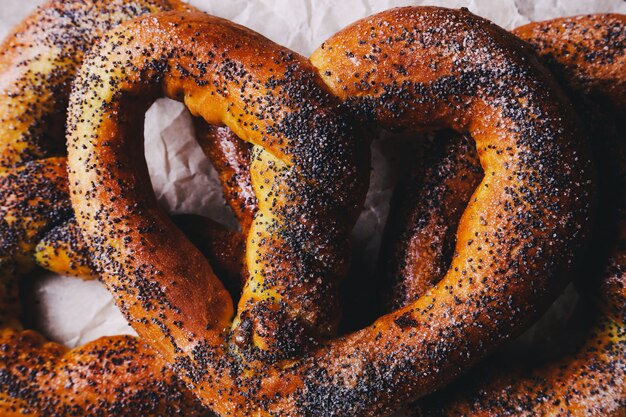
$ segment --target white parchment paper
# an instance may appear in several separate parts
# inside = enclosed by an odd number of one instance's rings
[[[473,12],[490,19],[508,29],[533,21],[584,13],[611,12],[626,13],[626,1],[619,0],[335,0],[190,0],[191,4],[209,13],[229,19],[252,28],[273,40],[307,56],[328,37],[353,21],[392,7],[411,5],[438,5],[450,7],[467,7]],[[164,99],[158,101],[146,114],[146,155],[157,195],[162,203],[172,212],[192,212],[207,215],[219,221],[232,224],[232,217],[225,208],[214,170],[194,141],[189,115],[179,103]],[[99,282],[89,282],[48,274],[40,274],[32,283],[33,308],[39,319],[37,327],[52,339],[70,346],[79,345],[100,336],[133,332],[115,306],[110,296]],[[373,150],[373,176],[368,201],[354,234],[359,248],[375,254],[386,216],[393,175],[385,158],[390,146],[377,142]],[[0,18],[0,37],[44,0],[3,0]],[[566,315],[570,307],[566,305],[552,310],[552,316]],[[532,338],[539,330],[534,329],[526,337]],[[365,268],[374,271],[373,263]]]

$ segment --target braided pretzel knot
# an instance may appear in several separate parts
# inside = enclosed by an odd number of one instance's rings
[[[102,338],[72,350],[48,341],[38,333],[23,329],[19,319],[19,276],[32,269],[35,260],[53,269],[80,275],[94,275],[87,261],[82,261],[82,244],[73,221],[67,186],[66,160],[60,156],[64,141],[64,117],[68,99],[70,82],[82,60],[83,53],[103,33],[125,20],[150,12],[187,8],[176,2],[155,0],[115,1],[104,2],[82,1],[49,1],[17,27],[0,48],[0,197],[0,412],[3,416],[116,415],[182,415],[189,416],[208,415],[206,411],[151,349],[133,337],[123,336]]]
[[[74,85],[68,126],[70,187],[77,219],[110,291],[135,329],[168,360],[203,401],[221,415],[381,415],[442,385],[521,329],[563,287],[566,274],[583,240],[589,215],[590,165],[568,105],[555,84],[523,44],[513,36],[468,12],[433,8],[405,8],[382,13],[348,27],[325,43],[311,58],[325,84],[306,60],[237,25],[203,15],[170,13],[144,18],[111,31],[89,56]],[[335,283],[345,268],[346,239],[363,198],[366,181],[366,148],[328,90],[367,121],[391,127],[414,129],[448,126],[473,135],[486,176],[473,195],[458,228],[456,255],[444,279],[420,299],[353,334],[328,342],[334,329]],[[135,120],[153,99],[162,94],[185,102],[190,111],[212,124],[225,124],[241,138],[254,144],[250,173],[259,208],[247,235],[245,262],[248,274],[235,320],[231,299],[205,260],[158,209],[147,176]]]

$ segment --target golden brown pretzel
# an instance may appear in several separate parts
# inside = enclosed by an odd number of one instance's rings
[[[514,31],[517,35],[528,42],[547,63],[573,98],[579,112],[586,117],[595,136],[598,158],[604,160],[602,196],[602,227],[593,246],[594,251],[587,256],[591,265],[584,273],[586,291],[604,300],[586,316],[592,316],[593,324],[586,334],[586,339],[573,355],[535,369],[505,373],[497,370],[487,379],[484,369],[477,369],[473,378],[460,381],[453,390],[444,390],[421,406],[420,415],[445,416],[534,416],[538,415],[621,416],[626,415],[626,304],[624,296],[624,223],[626,216],[624,177],[626,173],[626,147],[623,141],[626,131],[623,119],[626,109],[624,88],[614,88],[626,85],[626,15],[593,15],[559,19],[528,25]],[[401,305],[416,299],[443,276],[440,272],[432,267],[447,263],[452,255],[444,249],[455,241],[452,233],[461,216],[456,209],[472,196],[465,186],[480,180],[483,174],[473,148],[469,147],[466,138],[456,137],[448,147],[445,156],[428,168],[422,178],[423,189],[402,187],[396,198],[396,211],[390,214],[408,222],[390,231],[387,244],[393,246],[388,260],[394,291],[394,301]],[[601,271],[595,266],[595,258],[600,259]],[[598,294],[599,283],[603,288]]]
[[[425,156],[415,168],[399,181],[394,192],[381,249],[381,262],[385,277],[383,281],[383,305],[386,310],[401,308],[418,299],[440,281],[446,273],[455,250],[456,231],[464,209],[472,194],[484,176],[471,136],[448,131],[438,132],[432,145],[424,147]]]
[[[66,168],[64,158],[48,158],[40,161],[34,161],[0,174],[0,193],[3,197],[0,207],[0,234],[2,238],[0,248],[0,372],[0,411],[2,415],[26,415],[49,416],[77,414],[94,416],[115,413],[127,415],[206,415],[206,411],[183,386],[161,358],[155,355],[153,351],[135,338],[126,336],[102,338],[73,350],[48,341],[33,331],[23,330],[19,321],[18,277],[32,267],[32,255],[36,242],[50,226],[65,220],[71,213],[67,191]]]
[[[168,368],[164,361],[138,339],[126,336],[103,338],[73,350],[48,341],[36,332],[21,329],[18,292],[19,276],[32,268],[36,249],[40,250],[40,261],[47,257],[54,263],[60,259],[46,250],[56,245],[58,254],[71,254],[75,244],[67,186],[65,158],[51,156],[62,152],[64,140],[64,122],[71,81],[86,49],[105,31],[130,18],[155,11],[188,8],[177,1],[153,0],[75,1],[49,1],[19,25],[0,46],[0,206],[0,414],[41,416],[80,415],[100,416],[113,415],[169,416],[174,415],[196,416],[209,414]],[[92,273],[83,261],[76,274]]]
[[[110,32],[92,52],[77,79],[70,104],[69,159],[73,203],[83,235],[93,249],[107,285],[134,328],[164,355],[202,400],[222,415],[381,415],[444,384],[496,346],[518,332],[564,285],[563,277],[582,244],[590,211],[591,167],[568,104],[545,70],[518,39],[468,12],[434,8],[408,8],[389,11],[354,24],[329,40],[311,59],[326,82],[324,86],[306,60],[237,25],[204,15],[168,13],[135,21]],[[352,126],[336,105],[327,88],[367,120],[400,128],[450,127],[472,133],[490,177],[479,186],[460,223],[456,260],[443,282],[418,301],[376,321],[372,326],[337,340],[324,341],[334,328],[334,282],[345,267],[345,241],[364,193],[366,144],[357,140]],[[144,165],[137,165],[141,144],[134,120],[162,93],[185,102],[192,113],[213,124],[224,123],[241,138],[254,144],[250,172],[259,208],[247,235],[246,262],[249,274],[231,333],[233,310],[229,296],[206,262],[156,206]]]
[[[241,288],[244,244],[243,235],[239,232],[230,230],[211,219],[195,215],[178,215],[171,218],[192,242],[209,260],[215,269],[218,276],[226,281],[227,285],[231,286],[234,292]],[[68,220],[53,228],[43,236],[35,249],[34,260],[37,265],[57,274],[71,276],[86,280],[91,280],[99,278],[97,272],[92,264],[89,252],[89,248],[84,241],[74,218],[70,216]]]
[[[3,99],[0,103],[0,123],[4,126],[0,138],[0,166],[4,168],[19,165],[27,161],[64,153],[64,124],[71,81],[84,54],[102,34],[122,21],[146,13],[174,8],[186,11],[187,6],[177,0],[116,0],[104,2],[92,0],[50,0],[20,23],[3,43],[0,60],[3,76],[1,80]]]

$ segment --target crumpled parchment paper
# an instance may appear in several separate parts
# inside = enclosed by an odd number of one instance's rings
[[[626,1],[619,0],[353,0],[190,0],[191,4],[209,13],[229,19],[258,31],[273,40],[307,56],[327,38],[351,22],[391,7],[411,5],[437,5],[451,7],[467,7],[473,12],[492,20],[508,29],[533,21],[577,14],[603,12],[626,12]],[[233,217],[225,207],[215,172],[194,141],[189,115],[181,104],[165,99],[156,102],[146,115],[146,155],[156,193],[163,205],[173,213],[189,212],[207,215],[223,223],[233,225]],[[28,287],[32,292],[32,308],[38,319],[37,327],[50,338],[72,347],[104,335],[133,333],[113,303],[111,297],[99,282],[87,282],[40,272]],[[394,175],[385,156],[390,152],[390,146],[381,141],[374,143],[372,184],[366,207],[354,233],[357,248],[364,253],[371,264],[362,265],[361,270],[374,271],[374,261],[386,217]],[[3,0],[0,21],[0,37],[4,34],[44,0]],[[562,302],[550,312],[543,325],[530,330],[524,337],[531,339],[560,317],[568,315],[574,298],[572,289]]]

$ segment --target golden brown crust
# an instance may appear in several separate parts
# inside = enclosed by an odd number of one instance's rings
[[[401,403],[422,396],[447,382],[490,350],[518,332],[559,290],[584,238],[590,213],[591,167],[568,104],[550,77],[518,39],[468,12],[433,8],[402,8],[383,13],[352,25],[329,40],[312,58],[328,87],[324,86],[306,60],[245,29],[216,18],[172,13],[152,16],[109,33],[81,70],[72,96],[69,121],[70,176],[77,219],[87,241],[95,248],[107,285],[136,330],[165,356],[205,403],[223,415],[386,415]],[[418,301],[381,319],[366,329],[316,347],[309,344],[333,333],[335,280],[345,269],[345,241],[364,195],[366,153],[353,128],[328,94],[328,88],[366,120],[393,127],[434,128],[444,125],[471,133],[479,145],[479,156],[487,174],[460,222],[455,263],[441,283]],[[250,172],[259,210],[247,237],[246,259],[250,273],[231,334],[232,301],[205,261],[156,206],[144,166],[136,166],[142,143],[129,141],[137,136],[135,118],[161,92],[185,102],[193,113],[211,123],[223,123],[254,146]],[[302,357],[301,348],[313,349]]]
[[[405,9],[390,11],[379,19],[371,18],[348,27],[313,54],[312,60],[333,90],[352,108],[386,126],[414,129],[447,126],[473,135],[486,176],[473,195],[459,224],[455,256],[446,276],[417,302],[391,315],[395,321],[377,322],[375,332],[350,340],[353,359],[370,367],[373,363],[384,364],[385,374],[404,380],[406,390],[400,393],[396,385],[394,395],[408,397],[420,395],[407,381],[421,380],[420,390],[450,379],[491,347],[520,331],[553,297],[584,238],[577,234],[588,226],[591,169],[569,107],[549,77],[534,66],[534,59],[518,40],[491,24],[474,19],[466,12],[451,12],[435,8]],[[352,371],[359,387],[381,386],[386,379],[367,373],[365,365]],[[384,352],[372,348],[366,341],[375,340],[386,348]],[[324,369],[339,365],[331,358],[323,357]],[[572,193],[564,202],[561,185],[566,184]],[[335,393],[325,393],[333,400],[343,393],[335,384]],[[566,123],[558,129],[549,114]]]
[[[56,343],[48,342],[35,332],[22,330],[19,321],[18,275],[28,271],[33,265],[32,255],[36,244],[56,224],[60,224],[71,215],[69,202],[64,158],[49,158],[30,162],[0,175],[0,193],[3,197],[0,207],[0,216],[2,220],[0,248],[0,324],[0,375],[0,409],[7,413],[32,414],[39,416],[74,415],[106,416],[113,411],[126,415],[158,416],[181,415],[205,415],[206,411],[184,387],[171,371],[165,369],[164,363],[134,338],[124,337],[103,338],[71,351]],[[127,372],[130,367],[137,372]]]
[[[568,89],[582,113],[588,118],[592,135],[600,139],[600,158],[604,160],[602,166],[605,176],[602,192],[613,207],[607,210],[607,215],[619,222],[626,217],[626,195],[623,191],[626,174],[626,147],[622,143],[626,130],[626,75],[626,15],[614,14],[598,14],[563,18],[531,24],[515,30],[517,35],[531,44]],[[613,253],[606,275],[601,282],[601,295],[604,299],[604,310],[617,321],[626,323],[626,283],[621,279],[626,263],[626,254]],[[601,232],[607,242],[626,242],[626,228],[610,226]]]
[[[626,16],[610,15],[594,15],[560,19],[528,25],[514,32],[528,41],[558,77],[564,87],[573,97],[579,111],[591,125],[598,157],[602,160],[601,219],[592,249],[587,253],[586,262],[590,264],[584,271],[587,312],[590,328],[584,336],[584,341],[571,356],[528,370],[517,369],[511,372],[481,367],[472,376],[457,383],[453,390],[445,390],[419,406],[418,415],[432,416],[626,416],[626,304],[624,296],[626,257],[624,238],[626,234],[626,188],[623,180],[626,169],[625,123],[618,115],[623,112],[624,90],[613,88],[624,84],[624,46],[626,42]],[[418,281],[404,285],[424,285],[437,278],[418,264],[432,260],[426,257],[408,259],[404,261],[423,275],[407,276],[408,280]],[[415,217],[442,216],[427,205],[420,207],[407,202]],[[461,194],[450,193],[438,203],[455,206]],[[455,216],[436,219],[443,224],[453,224]],[[435,249],[435,259],[447,258],[443,251]],[[402,248],[408,240],[400,239],[397,244]],[[462,173],[468,169],[459,165],[455,168]],[[597,300],[599,286],[603,301]],[[604,115],[597,114],[598,109],[607,110]],[[435,186],[445,188],[445,182]],[[429,170],[442,169],[436,165]],[[468,153],[469,162],[474,157]],[[596,257],[600,259],[598,268]]]
[[[245,242],[244,237],[240,232],[229,230],[220,224],[205,217],[193,215],[179,215],[171,217],[174,222],[211,263],[217,274],[226,284],[234,295],[241,290],[242,285],[243,255]],[[73,216],[61,224],[51,229],[37,244],[34,254],[34,261],[37,265],[57,274],[71,276],[86,280],[98,279],[98,274],[90,257],[89,247],[84,240]]]
[[[194,122],[197,139],[203,151],[207,155],[218,172],[227,204],[231,207],[240,225],[242,233],[246,235],[252,223],[253,218],[258,208],[256,197],[253,191],[249,169],[251,159],[252,145],[240,139],[227,126],[214,126],[207,124],[202,118],[195,118]]]
[[[77,248],[76,233],[66,221],[72,216],[68,193],[65,157],[49,157],[62,152],[64,137],[63,129],[70,84],[84,52],[105,31],[130,18],[153,11],[187,7],[176,1],[146,0],[116,0],[104,2],[87,0],[53,0],[45,4],[18,26],[0,47],[0,219],[0,413],[4,416],[108,416],[112,415],[139,416],[199,416],[209,414],[151,348],[128,336],[103,338],[73,350],[47,341],[37,333],[22,329],[19,319],[19,276],[33,268],[36,248],[45,249],[48,242],[66,255]],[[66,266],[74,273],[87,273],[86,263],[73,264],[68,257]]]
[[[210,414],[182,384],[161,358],[136,338],[128,336],[117,336],[98,339],[73,350],[69,350],[58,344],[48,342],[38,333],[31,331],[19,331],[5,328],[0,331],[0,408],[2,415],[64,416],[98,416],[105,417],[114,415],[133,416],[209,416]]]
[[[248,264],[254,265],[247,285],[262,285],[255,293],[245,290],[241,303],[243,312],[261,302],[261,306],[238,322],[244,326],[265,308],[279,306],[321,334],[329,333],[333,310],[319,301],[333,296],[333,286],[314,277],[332,276],[343,268],[345,251],[332,249],[343,245],[365,190],[365,181],[355,181],[365,174],[365,152],[357,153],[353,130],[306,60],[258,35],[223,20],[202,15],[164,14],[111,33],[109,37],[121,40],[122,48],[110,51],[103,42],[101,51],[89,59],[99,76],[114,77],[114,84],[121,91],[111,96],[103,90],[105,106],[100,106],[100,92],[88,86],[94,81],[87,70],[77,83],[76,100],[91,103],[95,112],[114,110],[143,109],[146,102],[139,104],[122,91],[135,91],[142,83],[148,92],[153,90],[149,80],[158,80],[170,97],[183,98],[194,114],[202,115],[208,122],[226,122],[239,136],[258,143],[251,166],[259,165],[251,179],[259,200],[259,213],[252,225],[248,243]],[[143,206],[141,212],[153,214],[149,220],[129,212],[137,226],[122,232],[128,235],[125,246],[150,258],[127,257],[104,240],[89,235],[89,242],[106,251],[98,260],[105,271],[136,269],[132,274],[109,274],[108,285],[129,300],[137,296],[133,286],[143,288],[151,281],[158,281],[167,295],[148,287],[150,298],[142,297],[140,302],[125,302],[122,307],[142,334],[152,340],[162,340],[160,347],[194,383],[215,394],[204,398],[223,411],[233,407],[233,403],[220,401],[220,397],[245,395],[246,390],[229,381],[234,375],[222,372],[229,356],[203,355],[214,344],[220,352],[230,318],[229,297],[214,278],[208,264],[174,231],[146,197],[152,191],[141,187],[146,182],[129,167],[130,148],[126,157],[116,150],[128,147],[121,138],[132,137],[131,124],[97,115],[83,119],[71,118],[69,124],[73,137],[81,137],[87,123],[95,122],[96,139],[104,139],[115,146],[99,156],[92,154],[89,159],[111,166],[111,178],[103,180],[107,185],[92,190],[115,193],[124,190],[104,222],[108,227],[115,226],[113,218],[136,202]],[[340,213],[344,222],[334,222],[330,216],[322,236],[304,226],[316,220],[313,214]],[[165,41],[171,36],[191,41],[180,46],[154,41],[153,32],[159,32]],[[162,319],[150,321],[141,319],[154,306],[159,306]],[[88,221],[88,205],[78,209],[79,223]],[[252,100],[239,92],[243,83],[260,100]],[[284,346],[278,337],[275,350],[299,348],[296,341]],[[310,256],[302,257],[300,242],[311,246]],[[141,277],[137,273],[136,262],[150,266]],[[118,63],[103,56],[120,53],[124,61]],[[262,244],[274,249],[275,253],[250,249]],[[277,59],[266,59],[253,52],[262,49]],[[245,357],[248,340],[243,339],[239,349]],[[272,298],[263,298],[263,287],[273,291]],[[151,59],[147,61],[141,52],[147,45]],[[315,146],[299,142],[302,138],[316,142]],[[81,172],[79,184],[90,184]],[[242,408],[246,401],[240,396],[236,404]],[[182,249],[185,258],[171,257]],[[193,361],[216,361],[192,366]],[[329,154],[316,152],[321,147],[326,147]],[[315,248],[307,239],[320,242]],[[153,66],[154,59],[162,62],[158,67]],[[233,116],[243,121],[237,126]],[[275,233],[283,228],[290,233]],[[285,324],[292,320],[285,315]]]
[[[456,231],[464,209],[484,175],[471,137],[450,132],[441,132],[434,139],[435,143],[426,149],[427,155],[416,166],[415,172],[411,172],[397,184],[391,204],[388,222],[385,227],[385,236],[382,242],[384,279],[387,287],[385,305],[389,311],[403,307],[421,297],[445,276],[455,249]]]
[[[72,217],[65,222],[51,229],[38,243],[34,251],[34,259],[36,264],[52,272],[62,275],[73,276],[85,280],[91,280],[99,278],[91,264],[88,247],[84,243],[82,236],[74,218]]]
[[[491,369],[489,373],[484,367],[470,378],[465,378],[455,385],[456,390],[446,390],[421,404],[415,415],[422,417],[466,416],[489,417],[573,416],[624,417],[626,410],[626,360],[623,353],[626,348],[626,332],[623,324],[612,321],[606,316],[600,316],[584,336],[585,341],[574,354],[530,370],[517,369],[505,373],[500,369]]]
[[[71,82],[84,53],[94,44],[101,34],[124,21],[139,15],[161,10],[182,9],[188,7],[177,0],[116,0],[108,1],[86,0],[49,0],[17,26],[0,46],[0,92],[0,123],[3,127],[0,133],[0,167],[14,166],[30,160],[64,153],[64,128],[67,104]]]
[[[626,108],[625,94],[626,84],[624,69],[626,65],[626,48],[624,30],[626,15],[614,14],[597,14],[562,18],[542,22],[532,23],[514,30],[516,35],[530,44],[538,53],[558,78],[563,80],[572,92],[577,92],[600,102],[608,102],[622,109]]]
[[[33,267],[32,253],[37,243],[51,226],[61,222],[70,216],[71,210],[67,193],[67,179],[65,158],[50,158],[45,160],[29,162],[20,167],[0,173],[0,194],[4,198],[0,202],[0,262],[2,275],[0,277],[0,327],[19,327],[18,317],[20,313],[18,291],[18,275],[28,271]]]

